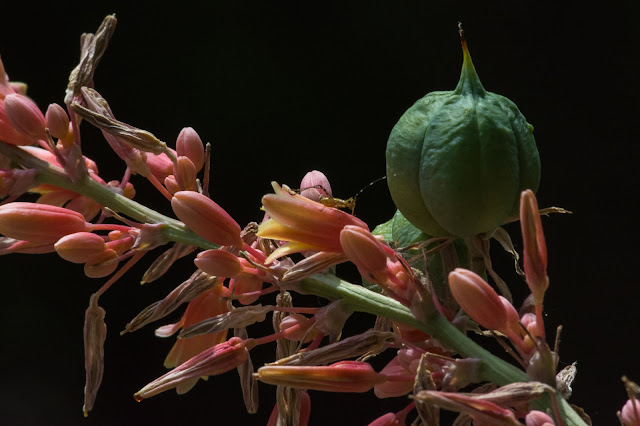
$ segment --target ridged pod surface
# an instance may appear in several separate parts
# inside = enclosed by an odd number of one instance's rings
[[[391,132],[386,149],[387,180],[394,203],[406,218],[419,229],[432,236],[455,236],[464,237],[491,231],[502,224],[507,217],[517,214],[520,192],[526,189],[537,190],[540,178],[540,160],[532,129],[513,102],[502,96],[486,91],[478,78],[462,33],[463,64],[460,79],[455,90],[431,92],[418,101],[404,113]]]

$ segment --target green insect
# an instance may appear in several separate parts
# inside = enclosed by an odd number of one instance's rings
[[[533,127],[527,122],[514,103],[505,97],[486,91],[478,78],[469,53],[462,29],[460,29],[464,59],[460,79],[455,90],[429,93],[407,110],[392,130],[388,141],[386,153],[388,186],[395,204],[405,217],[419,229],[432,236],[455,236],[464,237],[492,231],[503,223],[506,218],[517,213],[520,194],[525,189],[537,190],[540,178],[540,160],[533,133]]]

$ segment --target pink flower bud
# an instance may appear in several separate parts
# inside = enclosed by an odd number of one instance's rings
[[[209,250],[199,253],[194,261],[195,265],[201,270],[212,276],[221,277],[233,277],[242,272],[243,268],[238,257],[229,252],[215,249],[217,250]]]
[[[25,202],[13,202],[0,206],[0,234],[16,239],[29,241],[35,243],[54,243],[66,235],[91,230],[90,224],[86,222],[82,214],[65,208],[49,205]]]
[[[531,190],[522,191],[520,202],[520,219],[524,250],[524,269],[527,283],[534,298],[535,305],[541,305],[543,301],[545,291],[548,288],[549,282],[547,275],[547,253],[545,240],[539,213],[537,201],[534,194]]]
[[[346,225],[340,233],[340,242],[345,255],[362,271],[371,274],[379,273],[385,269],[387,261],[387,257],[378,240],[368,230],[358,226]]]
[[[25,96],[17,94],[10,94],[5,97],[5,111],[9,122],[15,129],[24,134],[35,139],[45,139],[46,135],[44,130],[46,126],[44,116],[35,103]]]
[[[463,310],[474,320],[487,329],[501,331],[506,329],[507,325],[507,314],[502,302],[494,289],[475,273],[469,270],[457,268],[449,274],[449,286],[454,297]]]
[[[242,247],[244,244],[240,236],[241,231],[240,227],[229,214],[211,199],[199,193],[192,191],[180,191],[174,194],[171,202],[172,208],[177,217],[187,226],[202,237],[216,244],[230,246]]]
[[[331,187],[327,177],[322,172],[315,170],[307,173],[302,180],[300,186],[301,191],[300,194],[304,197],[308,198],[314,201],[318,201],[323,198],[332,197],[332,192]]]
[[[184,156],[180,156],[177,160],[177,167],[174,168],[174,174],[178,183],[182,189],[190,191],[197,191],[196,175],[197,173],[196,168],[193,163],[188,157]]]
[[[178,136],[176,143],[176,150],[178,155],[187,157],[192,161],[196,171],[200,171],[204,164],[204,147],[201,139],[195,130],[190,127],[184,127]]]
[[[279,366],[273,365],[261,367],[257,372],[259,380],[266,383],[304,389],[309,389],[333,392],[352,392],[356,393],[367,392],[376,385],[385,381],[385,377],[375,372],[369,363],[354,361],[342,361],[328,366]]]
[[[181,189],[174,175],[168,175],[164,180],[164,185],[171,194],[174,194],[180,191]]]
[[[622,408],[621,413],[621,419],[624,425],[625,426],[640,426],[640,402],[636,399],[629,399]]]
[[[104,239],[98,235],[88,232],[80,232],[68,235],[60,239],[54,246],[59,256],[68,261],[75,263],[94,263],[98,261],[103,257],[106,246]]]
[[[526,426],[555,426],[554,420],[547,414],[543,412],[537,410],[533,410],[526,415],[525,422]]]
[[[51,135],[56,138],[61,139],[65,138],[69,130],[69,118],[65,110],[59,105],[54,103],[49,105],[45,115],[45,119],[46,127],[48,128]]]
[[[172,174],[174,165],[170,158],[164,153],[158,154],[147,153],[145,161],[151,173],[160,181],[164,181],[166,177]]]
[[[279,325],[280,331],[288,331],[285,336],[285,338],[295,341],[302,341],[303,338],[305,343],[314,339],[318,332],[308,332],[309,328],[313,325],[313,322],[308,320],[308,318],[303,315],[294,313],[283,318]]]
[[[19,146],[25,146],[33,144],[33,139],[25,135],[14,128],[9,122],[6,115],[5,107],[4,102],[0,101],[0,141]]]

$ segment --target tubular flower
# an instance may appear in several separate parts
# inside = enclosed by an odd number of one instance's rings
[[[228,290],[221,283],[213,288],[204,292],[194,300],[190,301],[182,318],[178,323],[160,328],[155,334],[166,337],[181,328],[185,328],[212,317],[228,312],[227,304],[220,299],[228,294]],[[180,339],[176,342],[165,359],[164,367],[171,368],[184,363],[191,358],[224,341],[227,334],[226,330],[221,332],[201,335],[188,338]],[[175,385],[177,392],[183,394],[190,390],[201,376],[193,376],[189,379],[186,379]]]
[[[244,341],[237,337],[233,337],[227,341],[220,343],[200,353],[164,375],[148,384],[140,390],[134,394],[134,398],[138,401],[151,397],[172,388],[176,388],[180,389],[180,385],[186,382],[191,382],[201,377],[216,375],[222,374],[235,368],[247,360],[249,353]]]
[[[341,361],[328,366],[269,366],[261,367],[257,372],[259,380],[266,383],[304,389],[309,389],[333,392],[352,392],[356,393],[367,392],[376,385],[385,381],[385,376],[375,372],[369,363],[355,361]]]
[[[340,241],[340,233],[345,226],[350,225],[361,227],[368,230],[367,224],[345,212],[334,208],[328,207],[297,194],[292,193],[287,187],[280,187],[277,183],[272,182],[275,193],[265,195],[262,199],[263,208],[271,218],[259,225],[257,236],[264,238],[274,239],[290,242],[276,250],[266,259],[265,265],[282,256],[307,250],[316,251],[342,252]]]
[[[511,410],[501,407],[491,401],[482,400],[460,393],[433,391],[421,391],[416,395],[416,399],[437,405],[445,409],[454,411],[463,412],[469,415],[474,420],[474,424],[488,426],[521,426],[514,414]]]

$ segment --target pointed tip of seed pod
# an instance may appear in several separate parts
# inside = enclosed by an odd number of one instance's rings
[[[483,96],[486,92],[478,76],[471,58],[464,31],[462,28],[462,23],[458,21],[458,31],[460,36],[463,54],[463,62],[460,80],[454,92],[458,94],[471,94],[475,96]]]
[[[462,27],[462,22],[459,21],[458,24],[458,31],[461,41],[464,50],[465,48],[466,50],[466,41],[463,28]]]

